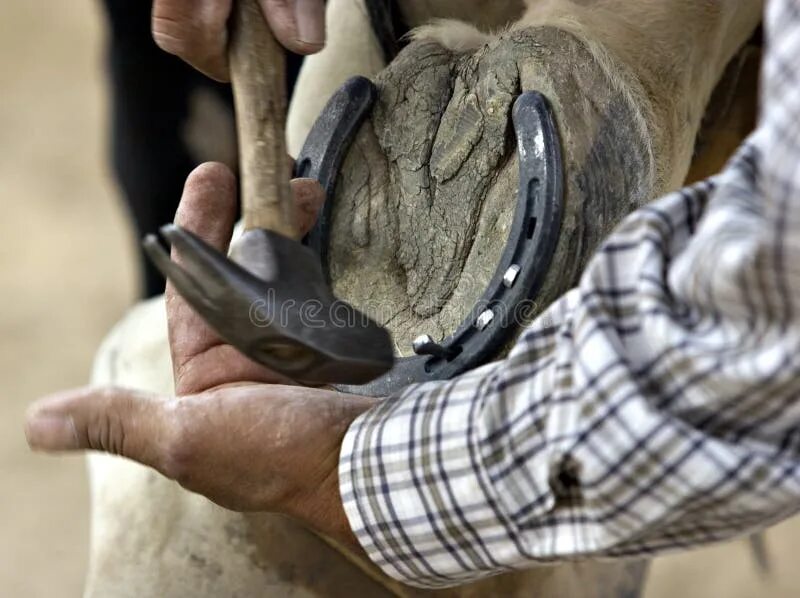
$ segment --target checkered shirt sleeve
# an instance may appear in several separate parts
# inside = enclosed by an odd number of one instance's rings
[[[759,127],[719,176],[654,202],[629,216],[593,257],[579,283],[525,330],[507,358],[449,381],[412,386],[361,416],[347,431],[340,457],[340,490],[350,524],[369,557],[388,574],[411,585],[434,587],[454,585],[504,571],[587,556],[608,558],[640,556],[722,540],[757,530],[797,512],[800,502],[800,1],[770,0],[767,10],[768,49],[765,57]]]

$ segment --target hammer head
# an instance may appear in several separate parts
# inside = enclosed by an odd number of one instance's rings
[[[166,225],[160,232],[180,254],[182,265],[173,263],[155,236],[148,236],[143,243],[148,255],[184,298],[224,340],[255,361],[298,382],[314,385],[329,384],[363,384],[387,372],[395,362],[390,334],[363,313],[333,295],[325,280],[318,256],[305,246],[279,234],[261,229],[249,230],[231,247],[231,260],[191,233],[175,225]]]

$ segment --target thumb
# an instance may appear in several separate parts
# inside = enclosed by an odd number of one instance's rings
[[[173,426],[173,419],[167,416],[166,401],[153,395],[128,389],[108,387],[87,387],[59,393],[43,399],[31,406],[26,416],[25,432],[28,443],[32,449],[50,452],[83,450],[90,449],[127,457],[161,471]]]

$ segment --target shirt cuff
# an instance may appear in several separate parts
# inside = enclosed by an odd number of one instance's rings
[[[467,582],[499,568],[504,559],[513,560],[512,555],[498,554],[494,545],[490,552],[481,539],[506,535],[498,497],[480,462],[483,458],[476,450],[475,410],[480,408],[478,398],[494,378],[492,370],[497,365],[490,365],[450,381],[429,383],[410,387],[397,396],[389,398],[354,421],[344,439],[340,454],[339,469],[340,490],[346,514],[352,529],[369,558],[389,576],[409,585],[428,588],[445,587]]]

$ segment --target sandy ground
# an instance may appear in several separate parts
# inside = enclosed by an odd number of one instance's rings
[[[124,214],[104,165],[104,106],[102,72],[102,25],[94,3],[88,0],[5,0],[0,3],[0,185],[0,479],[0,597],[79,597],[86,563],[88,528],[88,497],[84,467],[81,458],[52,459],[29,454],[20,429],[26,404],[46,392],[86,382],[93,353],[103,335],[133,299],[135,274],[131,260],[133,240],[125,224]],[[800,545],[800,521],[795,520],[768,533],[767,541],[773,560],[773,574],[765,581],[757,573],[745,543],[740,542],[659,560],[653,570],[647,598],[776,597],[800,596],[800,573],[794,564]]]

